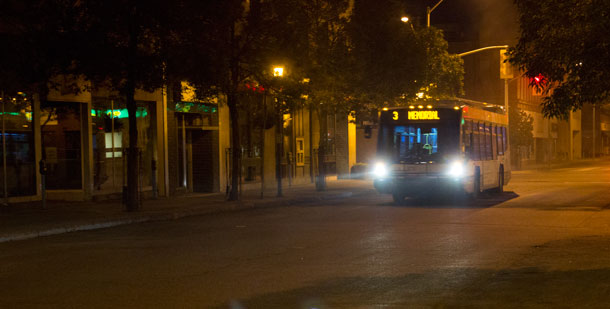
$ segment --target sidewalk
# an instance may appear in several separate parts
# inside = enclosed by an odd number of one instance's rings
[[[515,169],[513,165],[513,171],[536,170],[550,170],[560,168],[578,167],[592,164],[606,162],[610,161],[610,156],[603,156],[595,158],[586,158],[570,160],[560,160],[543,163],[530,162],[524,161],[520,169]]]
[[[260,199],[260,190],[247,190],[242,192],[241,201],[229,202],[225,201],[224,194],[195,194],[152,200],[144,200],[141,209],[136,212],[126,212],[120,201],[80,202],[70,202],[48,201],[45,210],[41,206],[41,202],[14,204],[0,208],[0,243],[4,242],[22,240],[71,232],[98,229],[134,223],[165,220],[173,220],[183,217],[267,207],[276,207],[351,197],[369,194],[374,192],[372,182],[367,180],[332,180],[327,182],[327,191],[317,192],[313,184],[284,186],[283,197],[277,198],[275,188],[266,188],[264,198]]]

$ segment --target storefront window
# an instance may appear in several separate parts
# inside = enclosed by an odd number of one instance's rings
[[[81,126],[82,122],[81,117],[81,103],[63,102],[43,102],[41,105],[41,131],[43,159],[45,160],[47,168],[46,181],[46,188],[51,190],[56,189],[82,189],[82,171]]]
[[[2,140],[0,147],[0,196],[4,197],[5,187],[4,179],[7,179],[6,186],[6,191],[9,196],[24,196],[36,194],[36,182],[34,140],[34,130],[32,122],[32,109],[31,100],[26,94],[20,93],[11,98],[11,97],[0,98],[2,100],[1,119],[3,129]],[[4,159],[6,159],[6,169],[4,163]]]
[[[196,102],[179,102],[175,104],[174,114],[176,123],[176,130],[178,157],[178,187],[180,187],[197,192],[213,192],[214,175],[211,166],[213,159],[212,149],[218,145],[213,143],[215,133],[217,137],[217,132],[209,127],[218,127],[218,106],[215,104]]]
[[[129,126],[127,109],[123,100],[112,100],[108,98],[94,98],[91,114],[92,118],[92,132],[94,164],[94,189],[99,193],[107,193],[118,192],[122,189],[126,182],[127,165],[125,151],[129,146]],[[141,183],[145,188],[151,186],[153,176],[152,163],[155,152],[155,130],[154,126],[155,102],[139,101],[136,113],[138,136],[138,147],[140,151],[140,171]]]

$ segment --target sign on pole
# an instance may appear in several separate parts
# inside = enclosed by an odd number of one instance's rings
[[[503,79],[512,79],[513,77],[513,72],[511,64],[509,63],[507,59],[508,59],[507,54],[506,56],[507,49],[501,49],[500,52],[500,78]]]

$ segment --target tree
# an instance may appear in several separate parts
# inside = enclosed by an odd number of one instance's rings
[[[375,108],[390,105],[403,104],[418,99],[417,93],[424,93],[426,98],[439,99],[456,96],[462,93],[463,64],[459,56],[448,54],[448,43],[444,40],[442,32],[434,27],[422,28],[401,22],[400,17],[402,2],[391,0],[374,1],[370,0],[356,1],[351,25],[355,70],[353,83],[355,87],[358,99],[370,104]]]
[[[306,37],[304,47],[299,59],[303,73],[310,81],[304,89],[308,96],[307,101],[312,110],[316,110],[320,121],[320,142],[318,146],[319,177],[316,183],[319,190],[325,190],[325,169],[322,163],[328,146],[326,140],[326,117],[330,114],[347,115],[352,112],[362,115],[387,105],[395,105],[414,100],[419,92],[425,91],[428,96],[437,99],[461,94],[463,70],[461,58],[449,55],[447,50],[448,44],[443,38],[442,32],[433,28],[416,30],[400,21],[401,2],[392,0],[357,0],[352,7],[348,1],[307,1],[296,11],[301,12],[306,27],[300,30]]]
[[[18,1],[10,0],[3,2],[0,12],[0,73],[0,89],[7,98],[13,97],[18,92],[24,92],[30,94],[38,93],[43,100],[48,92],[48,88],[53,77],[65,72],[65,68],[70,66],[73,58],[71,53],[74,43],[70,31],[63,31],[71,27],[71,23],[76,11],[61,1],[48,1],[32,0]]]
[[[196,87],[200,96],[217,95],[222,94],[226,96],[226,103],[229,109],[231,129],[231,183],[228,200],[238,200],[238,188],[241,166],[241,146],[239,120],[240,97],[239,92],[254,72],[260,72],[263,61],[261,50],[265,49],[267,31],[262,25],[266,20],[263,14],[267,11],[262,8],[268,4],[257,1],[245,2],[238,0],[223,1],[215,0],[202,4],[206,9],[198,11],[200,18],[200,27],[205,27],[208,33],[196,31],[202,36],[195,36],[190,38],[193,49],[187,55],[186,59],[192,60],[189,67],[181,67],[180,75]],[[211,61],[197,61],[196,57],[202,57]],[[195,23],[192,27],[199,27]]]
[[[298,1],[298,8],[295,12],[299,14],[293,19],[302,21],[296,40],[298,49],[291,49],[300,66],[301,73],[297,78],[307,78],[308,83],[299,83],[293,79],[293,101],[301,93],[307,94],[307,99],[304,103],[308,106],[310,113],[317,111],[319,124],[318,163],[318,175],[316,179],[316,190],[326,190],[326,170],[325,157],[331,146],[327,137],[327,121],[328,115],[337,114],[346,116],[352,109],[353,100],[350,99],[351,87],[348,77],[351,73],[351,59],[348,28],[349,16],[351,12],[348,0],[338,1],[316,0],[318,1]]]
[[[203,48],[198,55],[189,51],[191,37],[206,37],[208,23],[199,24],[203,16],[211,16],[216,13],[205,1],[180,0],[176,1],[156,0],[151,1],[127,0],[94,1],[90,0],[28,0],[24,1],[9,1],[0,12],[1,71],[0,80],[3,90],[10,92],[31,91],[39,94],[44,100],[49,86],[56,87],[52,82],[54,77],[62,75],[71,75],[88,79],[93,87],[106,88],[125,100],[129,116],[129,143],[127,163],[127,210],[137,210],[139,205],[138,184],[138,139],[136,117],[136,102],[134,96],[136,89],[152,91],[168,83],[168,76],[180,76],[193,60],[199,63],[210,63],[209,53]],[[72,83],[74,93],[84,90],[83,85]]]
[[[509,50],[510,62],[525,72],[532,82],[532,86],[539,87],[547,95],[542,102],[544,116],[566,118],[570,111],[580,109],[584,103],[602,103],[610,97],[610,39],[607,34],[610,24],[607,13],[610,9],[610,1],[600,1],[555,0],[550,1],[516,0],[519,16],[521,32],[517,46]],[[537,83],[534,78],[543,76],[547,83]]]
[[[102,87],[118,93],[125,100],[128,113],[129,135],[129,142],[127,156],[127,211],[134,211],[139,208],[140,198],[138,190],[139,164],[138,133],[137,129],[135,91],[139,89],[151,91],[161,88],[164,84],[164,61],[161,45],[167,41],[167,29],[172,29],[170,13],[174,4],[163,0],[152,1],[122,0],[96,1],[82,0],[80,1],[67,1],[69,6],[78,10],[71,30],[76,43],[73,64],[69,69],[76,75],[84,76],[91,81],[95,87]]]
[[[517,108],[511,108],[509,118],[509,128],[510,126],[509,136],[511,147],[516,151],[512,152],[513,162],[516,162],[518,167],[520,167],[522,150],[531,146],[533,142],[533,120],[532,116]]]

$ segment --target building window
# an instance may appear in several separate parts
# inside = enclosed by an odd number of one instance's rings
[[[304,142],[304,138],[296,138],[296,165],[299,166],[304,166],[305,162],[305,155]]]
[[[92,133],[94,164],[94,188],[97,193],[109,193],[121,191],[125,183],[127,169],[125,152],[129,146],[129,131],[128,114],[125,102],[121,100],[115,100],[104,97],[94,97],[91,111],[92,123]],[[138,148],[140,152],[139,163],[139,172],[141,184],[145,187],[151,186],[154,175],[152,169],[155,152],[155,102],[137,101],[136,118],[138,137]]]
[[[34,134],[32,120],[32,109],[31,100],[26,94],[20,93],[11,98],[10,96],[2,98],[2,112],[1,117],[3,125],[2,130],[2,144],[0,144],[0,152],[3,160],[6,159],[6,165],[3,161],[0,165],[0,196],[5,197],[5,190],[8,196],[24,196],[36,194],[36,175],[34,145]],[[6,185],[3,179],[7,179]]]
[[[81,103],[65,102],[43,102],[41,105],[41,121],[42,155],[47,167],[46,182],[47,189],[82,189],[81,134],[82,123],[81,110]]]

